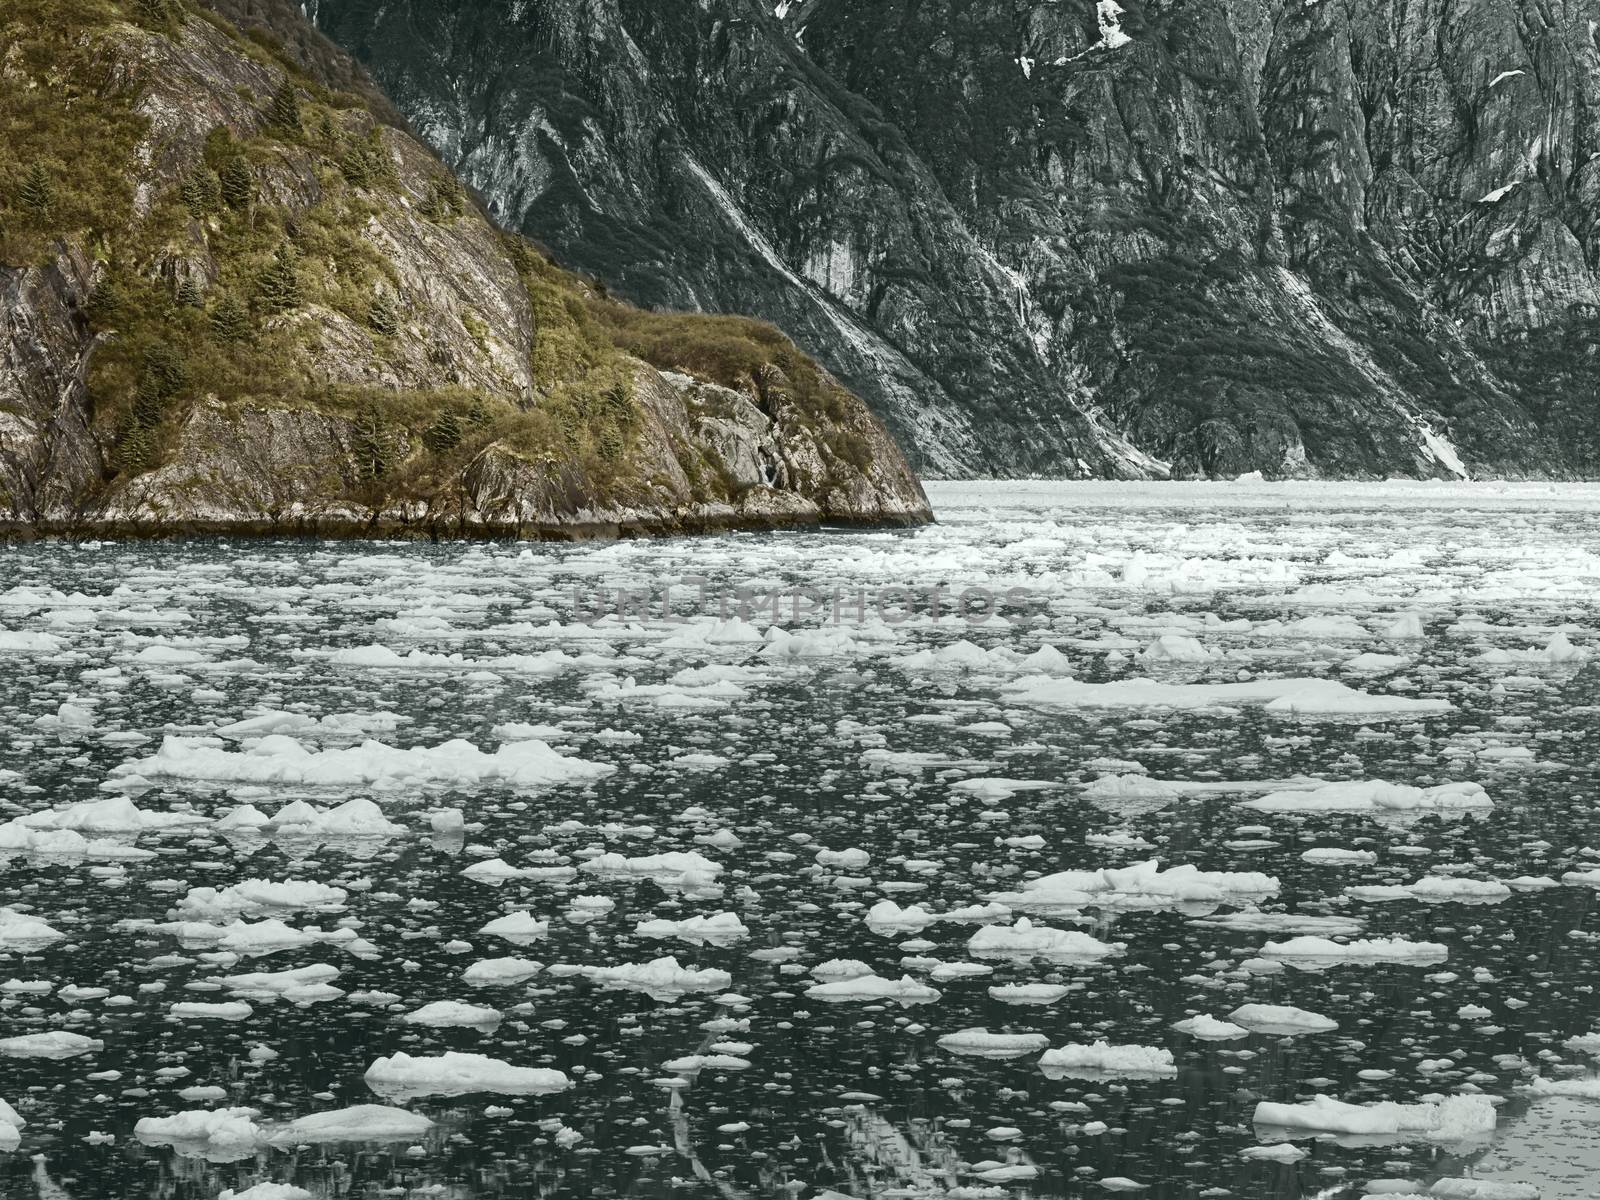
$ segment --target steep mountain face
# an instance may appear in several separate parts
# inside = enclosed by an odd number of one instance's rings
[[[432,153],[396,126],[401,120],[356,66],[311,28],[288,0],[220,0],[213,12],[176,0],[13,0],[0,14],[0,530],[11,533],[160,533],[180,531],[529,535],[781,525],[822,520],[901,522],[927,520],[926,498],[885,430],[855,398],[771,327],[733,317],[655,316],[623,305],[490,222]]]
[[[770,9],[752,0],[665,5],[642,0],[309,0],[312,18],[370,68],[419,131],[507,221],[649,306],[755,312],[780,324],[872,402],[929,471],[1145,475],[1594,473],[1600,466],[1596,107],[1600,103],[1599,0],[873,0],[799,0]]]

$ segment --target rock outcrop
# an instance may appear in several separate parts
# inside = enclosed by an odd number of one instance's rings
[[[416,129],[506,221],[645,304],[758,314],[779,323],[876,407],[923,469],[952,474],[1184,475],[1593,474],[1600,469],[1600,198],[1594,161],[1600,76],[1595,0],[1372,0],[791,0],[775,6],[756,0],[501,0],[463,6],[442,0],[308,0],[316,23],[366,64]]]
[[[431,151],[412,138],[364,75],[285,3],[239,0],[208,11],[180,0],[17,0],[0,15],[0,530],[14,534],[310,533],[427,536],[553,536],[838,522],[911,523],[930,517],[922,490],[879,420],[777,331],[756,321],[642,313],[609,297],[601,284],[557,268],[536,246],[496,228]]]

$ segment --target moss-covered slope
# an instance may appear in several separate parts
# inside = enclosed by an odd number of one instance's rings
[[[531,244],[497,230],[432,154],[386,119],[369,93],[329,88],[269,39],[180,0],[12,0],[0,16],[0,523],[13,532],[263,531],[536,534],[633,528],[665,530],[820,520],[903,521],[927,518],[926,500],[889,437],[859,403],[772,328],[751,321],[643,313],[607,299],[600,287],[559,269]]]

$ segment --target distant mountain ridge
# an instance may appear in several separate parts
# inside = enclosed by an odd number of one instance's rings
[[[636,302],[670,308],[750,312],[778,323],[873,405],[921,468],[937,474],[1437,476],[1600,473],[1600,177],[1596,173],[1600,0],[1320,0],[800,0],[771,8],[754,0],[479,0],[307,0],[312,20],[368,67],[419,133],[485,197],[495,215]]]

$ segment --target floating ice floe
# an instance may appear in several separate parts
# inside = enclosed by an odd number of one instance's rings
[[[389,1098],[410,1098],[429,1095],[454,1096],[475,1093],[489,1093],[515,1095],[545,1095],[568,1090],[573,1084],[564,1072],[554,1069],[515,1066],[499,1059],[480,1054],[449,1051],[435,1056],[414,1056],[401,1052],[376,1059],[364,1074],[365,1083],[374,1091]]]
[[[22,1130],[27,1123],[14,1108],[2,1098],[0,1098],[0,1152],[5,1152],[16,1148],[21,1142]]]
[[[243,1190],[225,1189],[217,1195],[217,1200],[316,1200],[313,1193],[297,1186],[267,1181],[256,1184]]]
[[[1034,925],[1028,917],[1021,917],[1012,925],[988,925],[977,930],[967,942],[968,953],[978,957],[992,956],[999,957],[1096,960],[1121,953],[1121,945],[1103,942],[1084,933]]]
[[[936,916],[918,905],[913,905],[903,908],[892,900],[885,899],[873,905],[864,916],[864,923],[875,932],[887,936],[898,932],[919,931],[939,920]]]
[[[1494,804],[1480,784],[1469,782],[1451,783],[1425,788],[1375,781],[1334,782],[1308,790],[1279,791],[1240,802],[1240,807],[1271,812],[1388,811],[1396,812],[1427,811],[1488,810]]]
[[[538,961],[512,957],[501,957],[476,961],[462,972],[462,980],[473,987],[508,986],[522,982],[540,973],[544,968],[544,964]]]
[[[1535,1097],[1548,1096],[1563,1096],[1573,1098],[1592,1100],[1600,1100],[1600,1078],[1590,1077],[1555,1079],[1536,1077],[1527,1086],[1527,1092]]]
[[[243,1001],[209,1002],[185,1001],[172,1004],[169,1009],[169,1014],[177,1019],[239,1021],[250,1019],[254,1011],[251,1005]]]
[[[894,1001],[906,1006],[936,1002],[942,994],[939,990],[919,982],[907,975],[898,980],[887,979],[874,974],[839,979],[810,986],[805,993],[808,998],[828,1002],[861,1002]]]
[[[23,630],[0,630],[0,653],[19,654],[51,654],[61,651],[67,644],[65,639],[49,633]]]
[[[1049,1071],[1066,1074],[1085,1073],[1093,1077],[1134,1077],[1167,1076],[1177,1073],[1172,1053],[1167,1049],[1135,1045],[1115,1045],[1099,1040],[1089,1045],[1075,1044],[1045,1050],[1038,1064]]]
[[[1346,888],[1344,894],[1354,900],[1372,902],[1413,899],[1431,903],[1445,903],[1486,904],[1497,903],[1512,896],[1512,888],[1499,881],[1429,876],[1408,885],[1359,885]]]
[[[1204,872],[1189,864],[1163,870],[1154,859],[1127,867],[1057,872],[1025,883],[1020,891],[989,894],[986,899],[1020,909],[1036,911],[1070,910],[1092,905],[1103,908],[1161,908],[1182,905],[1214,905],[1275,895],[1281,886],[1275,877],[1253,872]]]
[[[853,847],[837,851],[826,849],[819,849],[815,855],[815,860],[820,866],[849,871],[862,871],[870,864],[870,854],[864,850]]]
[[[182,943],[198,945],[211,944],[218,950],[243,955],[264,955],[314,945],[336,945],[356,955],[375,956],[378,948],[360,937],[354,929],[343,927],[325,930],[318,926],[294,928],[277,917],[254,922],[237,919],[225,926],[203,921],[181,921],[141,926],[131,923],[119,923],[119,927],[144,928],[175,935]]]
[[[1455,1141],[1484,1138],[1493,1132],[1496,1119],[1494,1105],[1487,1095],[1448,1096],[1407,1104],[1386,1101],[1368,1105],[1346,1103],[1325,1095],[1316,1095],[1312,1100],[1300,1103],[1259,1102],[1254,1112],[1254,1124],[1281,1132],[1286,1137],[1323,1135],[1408,1136],[1438,1141]]]
[[[1018,679],[1008,691],[1013,701],[1047,707],[1084,708],[1161,708],[1200,709],[1257,705],[1274,714],[1314,716],[1357,716],[1367,719],[1424,715],[1452,711],[1450,700],[1369,693],[1352,689],[1336,681],[1313,678],[1297,678],[1211,684],[1176,684],[1137,678],[1100,683],[1035,676]]]
[[[522,943],[546,937],[550,922],[534,918],[530,912],[522,910],[493,919],[478,929],[478,933],[487,936],[496,936],[515,943]]]
[[[272,709],[255,711],[251,716],[219,726],[215,731],[219,736],[239,741],[276,734],[303,737],[352,738],[371,733],[392,731],[409,719],[393,712],[329,714],[321,717]]]
[[[305,1004],[332,1000],[345,995],[343,991],[330,983],[341,974],[340,969],[329,964],[316,964],[277,972],[259,972],[225,976],[214,981],[230,994],[243,999],[283,999],[294,1003]]]
[[[937,1043],[941,1049],[964,1056],[994,1059],[1007,1059],[1019,1057],[1045,1049],[1049,1040],[1045,1035],[1037,1033],[992,1033],[985,1028],[969,1028],[939,1037]]]
[[[582,863],[579,868],[582,872],[602,876],[616,876],[635,879],[648,879],[661,886],[684,890],[691,890],[715,886],[716,877],[724,870],[721,865],[695,852],[670,851],[651,855],[632,857],[613,852],[604,853]]]
[[[1333,1031],[1339,1027],[1337,1021],[1317,1013],[1291,1006],[1250,1003],[1238,1007],[1228,1015],[1232,1022],[1252,1032],[1273,1035],[1292,1035]]]
[[[984,801],[1003,801],[1019,793],[1061,789],[1064,785],[1055,781],[1014,779],[999,777],[976,777],[954,782],[950,787],[953,792],[972,796]]]
[[[240,750],[228,750],[212,739],[167,735],[155,755],[119,765],[112,772],[114,778],[340,787],[364,786],[385,790],[436,787],[465,787],[498,782],[511,787],[532,787],[593,781],[615,772],[615,767],[560,754],[541,741],[510,743],[489,754],[461,738],[430,747],[397,748],[370,739],[354,747],[315,749],[285,735],[268,735]]]
[[[1441,943],[1415,942],[1402,938],[1381,938],[1338,943],[1326,938],[1303,934],[1284,942],[1267,942],[1260,951],[1264,958],[1314,963],[1375,962],[1423,963],[1443,961],[1448,957],[1448,948]]]
[[[1250,1030],[1228,1021],[1220,1020],[1207,1014],[1201,1014],[1172,1023],[1172,1028],[1177,1031],[1199,1039],[1216,1041],[1233,1040],[1249,1036]]]
[[[1137,656],[1147,664],[1208,662],[1222,656],[1220,651],[1207,647],[1194,637],[1180,634],[1162,634],[1146,646]]]
[[[635,935],[657,940],[680,940],[694,944],[726,944],[749,936],[749,930],[735,913],[723,912],[709,916],[697,916],[678,921],[659,919],[640,921],[635,928]]]
[[[60,940],[66,936],[41,919],[11,908],[0,908],[0,948],[9,949],[41,948],[45,945]]]
[[[989,997],[1004,1003],[1020,1005],[1046,1005],[1056,1003],[1072,990],[1066,985],[1042,984],[1007,984],[988,987]]]
[[[723,970],[712,968],[699,969],[683,967],[674,956],[665,956],[644,964],[625,964],[609,967],[586,967],[582,973],[592,981],[607,989],[616,989],[642,992],[656,999],[667,999],[688,993],[718,991],[731,986],[731,975]]]
[[[67,1031],[50,1031],[0,1038],[0,1057],[62,1059],[100,1051],[104,1046],[103,1041]]]
[[[341,838],[384,838],[407,833],[406,827],[390,821],[376,803],[367,798],[355,798],[328,809],[322,809],[303,801],[295,801],[281,808],[257,828],[268,833],[331,840]]]
[[[210,819],[197,814],[180,812],[159,813],[141,810],[125,796],[110,796],[100,799],[78,802],[17,817],[12,824],[30,829],[45,830],[69,830],[94,832],[135,834],[175,829],[187,829],[208,824]]]
[[[401,1023],[434,1028],[455,1027],[491,1027],[503,1020],[504,1014],[498,1009],[459,1002],[442,1000],[428,1003],[411,1012],[401,1015],[398,1019]]]
[[[152,1145],[172,1145],[188,1157],[202,1157],[214,1162],[231,1162],[254,1156],[263,1140],[263,1132],[254,1119],[260,1115],[259,1109],[245,1107],[227,1107],[215,1109],[190,1110],[165,1117],[145,1117],[136,1122],[134,1132],[139,1141]]]
[[[1315,847],[1301,853],[1301,861],[1313,865],[1332,866],[1369,865],[1377,862],[1377,852],[1337,847]]]
[[[422,1115],[386,1105],[361,1104],[342,1109],[317,1113],[299,1118],[269,1132],[266,1139],[272,1145],[286,1147],[302,1144],[315,1144],[337,1142],[385,1142],[412,1139],[434,1128],[434,1121]]]
[[[178,903],[175,915],[193,921],[223,921],[245,916],[306,911],[330,912],[343,910],[350,895],[345,889],[309,880],[271,880],[253,878],[219,889],[207,886],[192,887]]]

